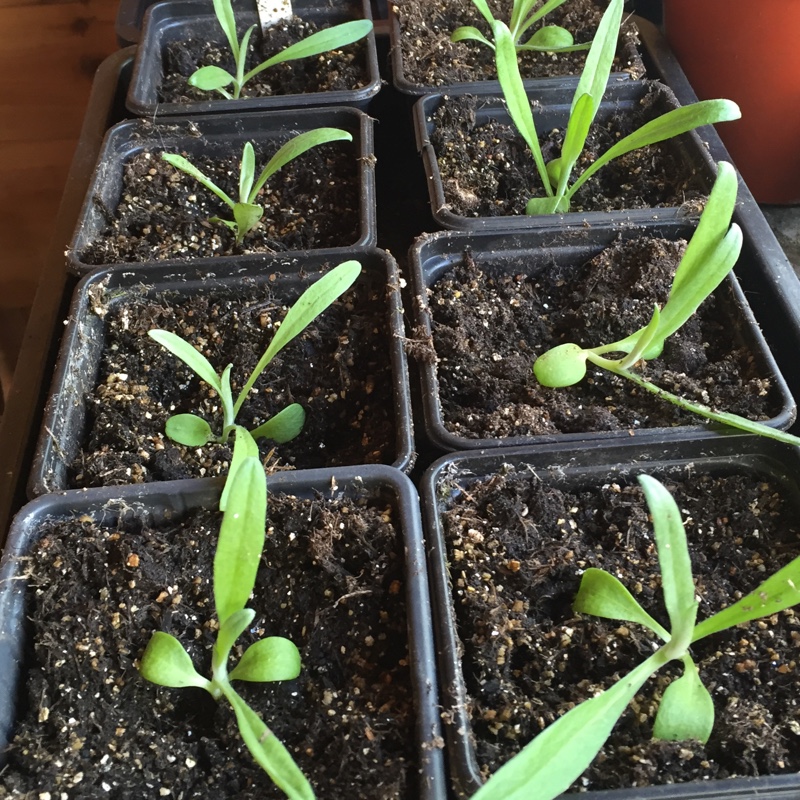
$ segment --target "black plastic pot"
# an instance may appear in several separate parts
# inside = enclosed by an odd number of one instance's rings
[[[628,443],[602,449],[571,447],[518,448],[479,454],[460,453],[439,459],[426,473],[420,485],[427,545],[444,724],[449,766],[456,797],[467,798],[483,783],[477,763],[470,714],[471,703],[463,676],[470,668],[457,628],[453,597],[454,569],[444,536],[440,515],[457,492],[468,492],[477,481],[514,469],[517,473],[532,472],[546,484],[562,488],[598,487],[608,483],[631,484],[639,474],[690,481],[703,474],[752,476],[753,481],[768,480],[800,514],[800,458],[796,449],[756,437],[736,437],[706,441],[671,442],[663,439],[646,448]],[[581,795],[606,800],[725,800],[732,798],[767,800],[788,800],[800,794],[800,775],[785,775],[698,782],[595,792]],[[736,499],[731,497],[731,513],[735,513]]]
[[[441,107],[448,104],[448,96],[434,93],[416,103],[413,110],[417,145],[422,155],[427,179],[432,213],[439,225],[446,229],[503,231],[536,228],[559,228],[570,225],[585,226],[612,221],[620,225],[640,224],[647,221],[675,219],[685,217],[688,210],[682,206],[602,212],[588,211],[548,215],[466,216],[452,212],[449,207],[436,152],[431,142],[434,126],[432,115]],[[676,161],[684,165],[686,177],[696,181],[701,191],[708,192],[713,184],[715,168],[702,141],[708,128],[704,127],[659,145],[677,154]],[[534,117],[539,134],[567,125],[574,89],[558,87],[527,92],[534,105]],[[633,113],[645,95],[655,90],[649,83],[629,81],[618,85],[609,84],[594,125],[603,125],[623,113]],[[472,92],[478,101],[474,117],[463,121],[465,128],[479,127],[491,121],[514,127],[502,97],[489,90],[477,89]],[[677,107],[675,99],[667,87],[660,87],[653,117]],[[532,180],[539,181],[531,154],[530,159]],[[466,175],[460,187],[465,191],[473,191]],[[526,148],[520,137],[521,147]]]
[[[391,363],[395,428],[395,446],[391,466],[403,470],[411,469],[415,459],[407,358],[403,346],[403,322],[397,265],[388,253],[370,248],[350,250],[346,255],[336,251],[317,251],[309,254],[262,257],[223,274],[208,267],[198,267],[175,274],[168,266],[139,271],[119,268],[95,272],[80,283],[74,295],[37,446],[34,456],[28,488],[30,497],[70,488],[67,468],[78,454],[86,436],[87,396],[95,387],[106,336],[105,305],[118,308],[166,292],[178,298],[199,295],[209,297],[249,283],[254,288],[269,287],[277,301],[288,305],[318,277],[322,268],[352,258],[362,263],[362,282],[374,283],[385,297],[386,307],[384,330],[389,331],[386,363]],[[98,292],[106,299],[102,304],[102,316],[96,312]],[[368,459],[365,445],[363,461]]]
[[[445,85],[430,85],[418,83],[407,76],[406,59],[404,55],[403,39],[410,35],[404,29],[397,10],[402,3],[393,3],[389,2],[389,30],[391,41],[391,64],[393,85],[402,93],[412,98],[434,93],[451,95],[470,94],[480,90],[500,94],[500,86],[497,80],[485,80],[456,82]],[[627,71],[613,72],[610,79],[612,84],[629,81],[633,77],[641,77],[645,71],[638,45],[636,24],[635,20],[624,26],[618,46],[618,55],[621,61],[627,65]],[[527,91],[558,87],[576,87],[580,75],[568,76],[537,78],[525,78],[523,82]],[[437,30],[443,43],[449,42],[450,32]],[[476,44],[462,44],[461,47],[480,46]]]
[[[335,145],[347,148],[355,161],[360,205],[357,238],[346,247],[374,245],[376,240],[376,219],[372,119],[351,108],[263,112],[244,115],[211,115],[192,121],[186,118],[164,119],[156,126],[141,120],[125,121],[113,127],[106,136],[67,255],[69,268],[78,275],[111,264],[91,265],[80,259],[83,249],[101,235],[106,225],[105,209],[115,210],[120,199],[125,162],[137,153],[148,151],[184,153],[191,160],[193,155],[211,152],[240,160],[244,143],[250,141],[257,146],[267,144],[275,150],[291,135],[321,127],[336,127],[347,131],[353,136],[353,143],[339,142]],[[220,271],[261,258],[259,253],[209,258]],[[174,269],[184,267],[190,262],[181,258],[155,262]],[[291,166],[302,170],[302,157]],[[279,171],[272,180],[281,181]],[[198,191],[205,191],[198,183]]]
[[[159,102],[158,94],[163,75],[163,50],[168,43],[192,38],[224,42],[225,38],[210,3],[205,0],[168,0],[150,8],[146,16],[127,101],[128,110],[139,116],[196,114],[220,112],[240,113],[248,111],[327,106],[355,106],[365,110],[370,100],[381,89],[374,32],[366,38],[368,83],[359,89],[228,100],[216,93],[209,93],[209,100],[186,102]],[[349,0],[346,4],[323,0],[296,0],[293,4],[294,15],[315,23],[321,28],[356,19],[372,19],[369,0]],[[239,12],[241,33],[258,20],[255,9],[249,8]]]
[[[663,222],[643,228],[618,228],[607,225],[582,229],[570,228],[557,235],[552,231],[542,230],[491,234],[444,232],[424,236],[417,240],[410,253],[410,268],[414,290],[414,311],[418,328],[426,336],[433,335],[427,289],[463,260],[465,250],[471,251],[479,264],[513,274],[534,274],[543,264],[564,266],[584,264],[619,238],[626,240],[642,237],[660,237],[672,240],[691,237],[693,229],[689,223]],[[678,440],[702,437],[719,438],[719,429],[700,424],[669,428],[639,428],[634,431],[609,431],[533,436],[513,436],[495,439],[476,439],[453,433],[447,426],[441,408],[436,358],[421,358],[419,363],[422,385],[424,427],[427,440],[439,450],[453,451],[528,445],[571,444],[582,441],[587,447],[600,447],[633,437],[644,447],[668,437]],[[737,344],[743,344],[760,364],[759,374],[769,378],[776,390],[780,412],[765,424],[784,430],[795,420],[795,403],[764,339],[735,277],[732,273],[717,293],[724,301],[730,321],[731,334]],[[746,246],[740,263],[750,257],[750,249]],[[787,328],[793,323],[784,320],[782,324]],[[475,382],[481,380],[481,375],[474,375]]]
[[[0,759],[12,736],[23,685],[27,654],[32,650],[26,623],[31,597],[25,578],[25,561],[34,544],[47,532],[48,525],[54,521],[78,519],[89,514],[101,524],[111,526],[121,517],[157,522],[180,517],[194,509],[216,507],[222,482],[217,480],[171,482],[157,485],[98,489],[43,497],[27,506],[15,519],[0,569],[0,677]],[[415,725],[419,757],[419,785],[411,796],[432,800],[445,798],[445,787],[429,595],[417,493],[410,481],[397,470],[383,466],[363,466],[351,468],[284,473],[269,477],[270,494],[289,494],[304,498],[319,496],[362,496],[365,492],[390,509],[403,541],[399,551],[404,552],[405,588],[409,635],[408,653],[417,719]]]

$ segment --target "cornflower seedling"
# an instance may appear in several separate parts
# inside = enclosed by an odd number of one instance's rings
[[[545,164],[532,112],[519,71],[514,35],[502,21],[494,20],[492,24],[498,77],[511,119],[531,151],[546,194],[545,198],[531,198],[526,205],[526,214],[563,213],[569,211],[571,199],[579,188],[600,169],[614,159],[635,150],[680,135],[700,126],[738,119],[741,115],[738,106],[730,100],[707,100],[672,110],[649,122],[619,141],[599,157],[570,185],[569,180],[584,147],[589,131],[598,111],[609,79],[623,11],[623,0],[611,0],[599,25],[573,98],[560,157],[555,158]]]
[[[219,623],[217,638],[212,650],[211,680],[195,671],[190,656],[176,637],[160,630],[154,633],[142,657],[139,670],[144,678],[158,685],[172,688],[197,687],[206,689],[217,701],[224,697],[233,708],[241,735],[252,756],[278,787],[294,800],[313,800],[315,793],[289,752],[256,713],[233,688],[231,681],[270,682],[296,679],[301,671],[300,653],[294,643],[283,637],[267,637],[250,645],[231,672],[227,671],[230,654],[237,639],[253,622],[256,612],[245,607],[253,590],[265,539],[267,498],[267,484],[255,442],[243,428],[237,428],[236,444],[238,468],[230,473],[225,486],[224,513],[214,558],[213,589],[216,612]]]
[[[237,427],[236,417],[259,376],[277,354],[353,284],[361,272],[360,262],[350,260],[339,265],[321,277],[307,289],[292,306],[235,400],[232,392],[230,376],[233,365],[229,364],[219,376],[207,359],[189,343],[170,331],[155,329],[148,331],[148,335],[181,360],[214,390],[219,396],[223,414],[221,434],[215,434],[206,420],[194,414],[180,414],[170,417],[166,424],[166,433],[170,439],[186,446],[199,447],[211,442],[225,443]],[[293,403],[250,432],[249,436],[255,439],[262,437],[270,438],[280,443],[288,441],[299,434],[305,421],[305,412],[299,404]]]
[[[530,27],[549,13],[563,4],[567,0],[549,0],[536,10],[532,9],[537,0],[514,0],[511,17],[508,27],[515,46],[516,51],[570,52],[588,49],[591,43],[575,44],[572,34],[562,26],[548,25],[539,29],[524,42],[519,41]],[[466,40],[478,41],[494,50],[496,46],[482,34],[480,30],[473,26],[461,26],[452,33],[451,41],[456,42]],[[486,0],[471,0],[492,29],[495,19]]]
[[[627,706],[644,682],[671,660],[680,660],[683,665],[683,675],[670,683],[661,700],[653,728],[654,738],[676,741],[695,739],[706,743],[714,725],[713,700],[702,682],[689,650],[691,644],[720,631],[773,614],[800,603],[800,558],[795,558],[741,600],[699,623],[695,622],[698,608],[686,537],[678,507],[667,489],[658,480],[643,474],[638,478],[651,513],[662,579],[662,591],[670,623],[669,632],[648,614],[618,579],[605,571],[589,567],[584,573],[572,610],[600,617],[640,624],[664,641],[650,657],[607,690],[574,707],[532,740],[527,746],[498,770],[474,796],[472,800],[551,800],[566,790],[589,766]]]
[[[257,226],[264,212],[264,207],[254,202],[258,194],[272,175],[284,166],[310,149],[334,141],[352,141],[352,135],[346,131],[335,128],[321,128],[299,134],[281,146],[263,169],[257,180],[255,178],[255,156],[252,144],[248,142],[244,145],[239,180],[239,201],[235,201],[202,172],[183,156],[164,152],[161,159],[191,176],[214,194],[232,209],[234,220],[228,220],[213,216],[210,221],[224,224],[235,232],[237,245],[242,242],[246,234]]]
[[[199,68],[188,80],[189,85],[204,91],[216,91],[228,99],[238,99],[244,86],[248,81],[268,68],[284,62],[311,57],[343,47],[366,37],[373,28],[371,20],[359,20],[347,22],[319,31],[288,47],[247,72],[245,66],[250,38],[257,25],[250,26],[240,41],[237,35],[235,18],[231,0],[213,0],[215,15],[228,41],[237,72],[234,76],[218,66],[212,65]]]
[[[684,409],[708,419],[751,433],[795,445],[800,445],[800,438],[731,413],[714,411],[703,405],[684,399],[657,386],[633,371],[637,363],[660,356],[666,339],[678,330],[695,312],[700,305],[719,285],[735,264],[741,250],[742,236],[739,226],[731,223],[737,192],[737,178],[734,168],[726,162],[719,162],[716,181],[697,228],[675,273],[667,302],[661,311],[656,305],[650,323],[631,335],[611,344],[585,348],[573,343],[561,344],[539,356],[533,366],[534,375],[543,386],[558,388],[576,384],[586,376],[587,362],[632,381],[638,386]],[[620,352],[626,354],[616,360],[605,358],[606,353]]]

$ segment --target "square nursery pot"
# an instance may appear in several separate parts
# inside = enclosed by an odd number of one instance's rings
[[[496,76],[493,51],[477,42],[450,42],[450,36],[458,26],[474,25],[490,37],[488,26],[471,0],[450,0],[446,3],[433,3],[422,0],[403,0],[397,3],[389,3],[389,28],[391,40],[391,66],[394,86],[406,95],[418,97],[435,92],[446,94],[464,94],[484,89],[500,94],[500,88]],[[551,87],[576,86],[586,58],[586,50],[570,54],[520,53],[520,69],[527,90]],[[572,32],[576,42],[591,42],[604,9],[592,0],[572,0],[545,17],[545,24],[561,24]],[[616,59],[611,78],[612,82],[620,82],[643,77],[645,73],[640,47],[636,18],[628,16],[621,27]],[[489,4],[495,11],[499,4]]]
[[[210,569],[221,514],[216,511],[222,482],[207,480],[72,492],[38,498],[17,516],[0,569],[0,760],[0,794],[18,796],[49,789],[73,796],[93,791],[128,797],[188,797],[283,797],[256,765],[242,743],[227,704],[219,706],[202,689],[160,689],[142,679],[135,667],[155,630],[172,631],[189,650],[198,671],[208,672],[215,624]],[[445,785],[429,599],[417,494],[411,482],[399,471],[381,465],[284,473],[269,478],[269,526],[256,587],[248,606],[256,611],[254,627],[240,641],[278,634],[291,638],[300,648],[304,671],[296,681],[237,687],[290,749],[324,798],[379,796],[444,800]],[[36,744],[29,748],[18,737],[31,734]],[[80,711],[80,698],[92,698],[90,706]],[[57,652],[45,652],[47,640]]]
[[[592,225],[610,220],[622,225],[683,217],[698,212],[714,181],[715,167],[702,141],[703,128],[615,160],[606,165],[578,191],[572,202],[573,211],[565,214],[527,216],[524,206],[541,184],[531,152],[512,124],[501,94],[477,88],[470,97],[430,95],[416,102],[413,110],[418,149],[422,155],[433,216],[439,225],[448,229],[496,231],[569,225]],[[609,149],[621,136],[679,105],[669,87],[655,82],[630,81],[609,85],[589,135],[603,137],[594,143],[598,155]],[[528,92],[546,161],[548,149],[560,146],[575,88],[556,87]],[[627,193],[635,191],[633,208],[626,207]]]
[[[335,252],[267,257],[223,273],[201,268],[178,273],[165,267],[143,270],[115,269],[95,272],[80,283],[73,299],[29,480],[29,496],[71,488],[214,476],[227,472],[230,447],[184,448],[163,437],[166,417],[185,412],[200,414],[214,427],[220,422],[217,395],[178,360],[145,334],[152,328],[170,329],[202,350],[219,374],[229,362],[236,394],[265,350],[290,304],[326,269],[350,258],[361,261],[362,273],[355,286],[282,350],[262,374],[236,419],[251,429],[294,401],[306,410],[305,428],[295,440],[281,445],[262,438],[258,440],[268,470],[381,463],[408,470],[414,461],[408,368],[403,346],[402,308],[396,262],[383,251],[362,248],[344,256]]]
[[[274,251],[356,247],[375,244],[376,234],[372,119],[355,109],[340,108],[266,112],[243,115],[212,115],[192,121],[184,118],[162,119],[155,125],[143,120],[124,121],[109,129],[67,253],[68,267],[78,274],[117,263],[161,263],[175,268],[197,258],[212,258],[217,270],[226,270]],[[220,223],[211,223],[208,218],[218,215],[230,219],[230,209],[210,191],[160,158],[161,152],[184,155],[231,196],[238,196],[238,176],[244,144],[251,141],[255,150],[257,176],[281,145],[297,134],[323,127],[341,128],[352,135],[353,142],[339,141],[308,150],[274,174],[258,198],[266,210],[258,227],[247,236],[241,246],[235,246],[233,233]],[[169,229],[176,224],[179,229],[173,234]],[[294,201],[287,192],[299,195]]]
[[[733,431],[712,425],[625,381],[590,367],[587,377],[575,386],[553,390],[540,386],[531,372],[537,355],[568,340],[584,346],[614,342],[646,324],[655,302],[662,306],[682,251],[678,243],[691,237],[694,227],[688,222],[666,222],[644,228],[618,229],[609,225],[563,231],[560,235],[542,230],[500,234],[443,232],[418,238],[410,254],[415,320],[413,354],[420,366],[425,433],[429,443],[444,451],[577,442],[593,447],[633,437],[643,445],[667,436],[677,439],[716,436]],[[681,396],[786,429],[795,420],[796,406],[733,273],[715,291],[713,305],[705,304],[690,322],[669,340],[663,356],[648,362],[647,373],[653,382]],[[782,320],[788,335],[792,320]]]
[[[592,566],[612,571],[649,611],[665,623],[651,523],[635,477],[642,472],[669,483],[685,520],[702,620],[756,588],[767,576],[800,554],[800,463],[797,449],[754,437],[737,436],[711,441],[659,442],[645,448],[628,443],[600,451],[578,447],[536,449],[520,448],[481,454],[457,454],[440,459],[426,473],[421,484],[447,752],[456,798],[470,797],[491,773],[573,704],[605,688],[652,652],[650,634],[635,624],[589,617],[571,611],[583,569]],[[647,681],[615,727],[603,751],[570,791],[605,800],[763,800],[788,800],[800,794],[796,644],[800,634],[800,612],[793,610],[713,635],[691,647],[703,681],[715,699],[716,723],[707,747],[698,742],[652,743],[652,720],[666,677],[677,678],[680,668]]]
[[[350,105],[364,109],[381,88],[374,32],[358,42],[343,48],[342,55],[317,57],[295,61],[269,68],[253,81],[272,79],[273,89],[265,88],[266,95],[229,100],[214,92],[197,92],[186,85],[181,73],[187,78],[200,66],[218,62],[222,50],[221,65],[230,72],[235,72],[233,61],[228,64],[229,48],[209,0],[167,0],[151,7],[146,15],[132,80],[126,103],[129,110],[139,116],[194,114],[214,112],[237,112],[289,108]],[[295,16],[319,29],[358,19],[371,19],[369,0],[295,0],[292,5]],[[304,28],[292,33],[293,25],[276,27],[277,45],[265,47],[264,54],[248,60],[248,69],[312,32]],[[238,38],[258,20],[254,4],[239,4],[236,9]],[[170,77],[170,70],[179,78],[169,89],[175,100],[165,99],[165,79]],[[199,58],[183,46],[192,42],[211,52]],[[347,71],[355,67],[359,68],[352,82],[346,82]],[[332,82],[329,90],[318,90],[321,80]],[[259,39],[257,27],[251,41],[256,44]],[[314,81],[314,89],[303,88],[310,81]],[[344,84],[340,89],[332,76]],[[245,95],[249,94],[249,82],[245,87]]]

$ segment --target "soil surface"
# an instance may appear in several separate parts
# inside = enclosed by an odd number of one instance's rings
[[[153,632],[161,629],[176,636],[188,650],[198,671],[208,675],[216,627],[210,575],[220,515],[207,512],[155,528],[135,518],[120,526],[103,526],[87,516],[78,524],[52,523],[30,563],[33,637],[24,710],[0,785],[2,797],[68,797],[72,800],[171,798],[283,798],[244,748],[230,706],[216,703],[203,689],[165,689],[146,682],[137,672],[137,664]],[[237,689],[288,747],[322,799],[417,797],[413,702],[408,665],[402,546],[387,498],[299,501],[292,497],[270,496],[268,534],[251,606],[257,613],[252,628],[240,637],[233,660],[253,641],[272,635],[289,637],[301,649],[302,673],[295,681],[261,684],[237,683]]]
[[[511,473],[475,482],[460,482],[464,489],[444,514],[459,633],[464,648],[463,665],[479,762],[485,775],[492,772],[567,709],[611,685],[653,652],[654,635],[637,625],[576,614],[571,609],[584,568],[597,567],[613,573],[660,623],[668,627],[649,516],[639,487],[616,484],[564,488],[540,482],[534,474]],[[573,787],[573,791],[639,786],[707,779],[797,772],[800,768],[800,707],[797,696],[800,615],[791,610],[711,636],[692,645],[692,655],[715,704],[716,722],[710,741],[655,742],[650,739],[658,702],[668,683],[682,673],[675,661],[646,683],[623,715],[598,757]],[[770,574],[800,554],[800,525],[797,508],[780,496],[779,487],[750,474],[713,477],[694,473],[686,483],[667,481],[685,520],[702,620],[750,592]]]
[[[473,41],[451,42],[449,37],[459,26],[470,25],[476,27],[491,41],[489,26],[470,0],[401,0],[393,5],[401,26],[400,44],[403,56],[404,78],[410,82],[421,86],[438,87],[459,82],[497,80],[493,51],[485,45]],[[608,2],[589,0],[569,0],[531,27],[524,40],[544,25],[560,25],[571,32],[576,44],[591,42]],[[522,78],[537,78],[581,75],[587,51],[557,54],[523,51],[518,54]],[[614,67],[614,72],[626,72],[635,78],[642,78],[645,72],[638,49],[639,41],[635,25],[623,21]],[[492,0],[489,5],[498,20],[510,21],[512,0]]]
[[[124,164],[123,190],[117,207],[109,209],[97,193],[92,201],[106,221],[106,228],[79,254],[82,262],[91,266],[121,262],[139,262],[344,246],[352,245],[359,239],[360,205],[358,168],[353,143],[337,142],[309,150],[274,174],[255,200],[266,210],[259,224],[237,246],[234,231],[210,218],[234,219],[230,208],[193,178],[162,160],[162,148],[140,150]],[[209,143],[201,155],[181,153],[230,197],[238,198],[241,148],[233,155],[229,146]],[[289,136],[261,144],[254,142],[257,175]],[[142,130],[148,137],[160,129],[145,126]]]
[[[430,135],[445,195],[445,208],[458,215],[468,217],[491,217],[523,214],[530,197],[544,197],[545,193],[532,154],[514,126],[492,119],[480,124],[476,118],[477,100],[473,97],[448,97],[433,115],[434,130]],[[709,190],[708,180],[672,141],[641,148],[611,161],[583,184],[571,198],[570,211],[608,211],[680,206],[696,211],[698,202],[704,200]],[[570,187],[585,169],[619,140],[672,108],[670,89],[654,82],[648,92],[631,111],[619,110],[599,114],[591,128],[583,151],[569,181]],[[553,128],[539,137],[545,163],[560,157],[565,131],[561,128]]]
[[[94,391],[86,398],[88,412],[83,445],[70,470],[70,485],[77,488],[227,474],[233,444],[210,444],[202,448],[187,448],[169,441],[164,432],[167,417],[180,413],[195,413],[207,420],[217,434],[221,429],[221,411],[216,393],[192,371],[147,335],[148,330],[160,328],[172,331],[199,348],[219,373],[232,362],[232,389],[236,398],[289,308],[276,298],[270,283],[236,292],[177,298],[172,293],[111,304],[106,317],[106,339]],[[263,438],[258,442],[267,470],[369,463],[392,463],[396,457],[392,375],[386,317],[385,280],[366,275],[280,353],[262,373],[236,420],[251,430],[294,401],[306,409],[305,428],[295,440],[279,445]],[[100,297],[96,308],[104,310]]]
[[[287,62],[270,67],[252,78],[242,88],[241,97],[245,98],[338,91],[352,91],[366,86],[370,83],[366,44],[363,40],[333,51],[316,56]],[[236,67],[227,42],[220,28],[215,32],[216,40],[191,39],[169,43],[164,49],[163,79],[158,91],[158,101],[182,103],[226,99],[216,91],[210,92],[201,91],[187,84],[188,78],[202,66],[219,66],[235,76]],[[313,21],[294,18],[271,28],[265,37],[257,26],[251,37],[246,62],[245,73],[297,42],[320,30]],[[238,32],[240,41],[247,27],[242,26]]]
[[[649,323],[655,303],[663,307],[686,242],[643,238],[613,244],[587,263],[567,265],[529,259],[485,266],[469,253],[428,291],[443,421],[451,432],[467,438],[489,438],[703,424],[700,419],[614,375],[589,365],[587,377],[575,386],[556,389],[540,386],[531,371],[536,356],[565,341],[588,347],[618,341]],[[668,340],[661,357],[639,365],[639,373],[663,389],[714,408],[757,419],[773,417],[779,409],[775,391],[749,348],[730,334],[742,324],[723,287],[701,306],[698,313]]]

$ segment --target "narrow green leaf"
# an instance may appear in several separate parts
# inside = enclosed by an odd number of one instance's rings
[[[555,52],[565,48],[571,47],[574,43],[573,35],[567,30],[559,26],[554,25],[550,25],[541,28],[535,32],[531,38],[526,41],[520,49],[549,52]]]
[[[695,627],[692,641],[696,641],[709,635],[737,625],[774,614],[800,603],[800,558],[796,558],[771,576],[752,592],[731,606],[704,620]]]
[[[228,683],[222,686],[223,692],[234,710],[241,735],[252,756],[271,779],[291,800],[314,800],[314,792],[309,782],[297,766],[290,753],[258,716],[234,690]]]
[[[213,0],[213,6],[216,17],[228,41],[230,49],[235,61],[238,61],[240,57],[240,51],[237,34],[235,17],[231,0]]]
[[[639,475],[637,479],[644,493],[653,522],[654,532],[662,578],[662,588],[665,604],[670,620],[670,632],[671,638],[666,650],[670,658],[683,656],[690,642],[695,623],[698,603],[695,598],[695,588],[685,531],[678,506],[669,491],[656,479],[647,475]]]
[[[236,203],[233,208],[233,212],[236,223],[236,242],[241,243],[245,235],[257,226],[264,212],[263,207],[257,204],[241,203]]]
[[[196,672],[189,656],[183,646],[176,637],[161,631],[157,631],[153,634],[142,656],[139,668],[140,674],[147,680],[158,685],[175,688],[194,687],[210,689],[211,682]]]
[[[221,389],[220,379],[210,362],[193,346],[172,332],[160,329],[153,329],[147,332],[149,336],[183,362],[212,388],[219,393]]]
[[[209,222],[222,224],[234,231],[238,231],[238,224],[233,220],[228,220],[221,218],[217,216],[209,217]]]
[[[256,184],[251,191],[248,201],[252,203],[269,178],[281,168],[310,149],[334,141],[352,141],[352,135],[346,131],[335,128],[319,128],[314,130],[299,134],[284,144],[270,160],[260,175]]]
[[[253,25],[245,32],[240,45],[240,55],[236,62],[236,68],[237,74],[234,89],[234,99],[239,99],[242,88],[245,82],[245,69],[250,38],[257,26]]]
[[[246,142],[243,149],[240,172],[239,185],[239,201],[241,204],[248,203],[249,195],[255,179],[255,155],[253,146],[250,142]]]
[[[230,614],[220,625],[216,640],[212,652],[212,668],[214,677],[217,678],[221,669],[224,677],[230,652],[236,641],[251,623],[255,617],[255,610],[247,608],[243,608]]]
[[[173,441],[188,447],[202,447],[215,438],[210,425],[203,419],[193,414],[186,413],[169,417],[165,425],[165,432],[169,439]]]
[[[220,498],[219,509],[224,512],[226,509],[228,497],[234,482],[236,473],[246,458],[260,459],[258,447],[254,439],[246,429],[240,426],[235,426],[235,434],[233,454],[228,474],[224,488]]]
[[[235,413],[237,413],[258,377],[278,352],[297,336],[354,283],[361,271],[361,266],[358,261],[350,260],[339,265],[324,275],[307,289],[293,305],[240,393],[235,406]]]
[[[232,395],[231,380],[232,364],[228,364],[220,376],[220,390],[218,393],[223,409],[223,433],[219,440],[224,443],[229,439],[229,432],[235,423],[234,403]]]
[[[451,35],[451,42],[457,42],[467,40],[477,41],[486,45],[494,50],[494,44],[487,39],[478,29],[472,26],[461,26],[454,31]]]
[[[619,362],[621,368],[626,369],[631,367],[639,360],[652,344],[657,334],[660,324],[660,313],[658,306],[654,306],[654,311],[650,321],[647,325],[638,332],[628,355]]]
[[[302,406],[295,403],[283,409],[267,421],[252,431],[251,434],[254,439],[262,438],[269,438],[278,443],[282,443],[292,440],[301,432],[305,422],[306,414]]]
[[[494,18],[486,0],[472,0],[473,4],[481,14],[487,23],[491,26],[494,21]]]
[[[582,380],[586,373],[586,363],[587,355],[585,350],[573,343],[566,343],[555,347],[539,356],[535,361],[533,367],[534,374],[539,383],[546,387],[559,388],[576,384]]]
[[[538,215],[560,213],[568,212],[568,200],[567,207],[558,207],[564,198],[559,198],[554,196],[544,198],[533,198],[529,199],[526,208],[526,215]]]
[[[558,182],[555,193],[557,197],[565,196],[569,178],[583,150],[595,112],[592,99],[589,95],[583,94],[574,104],[569,121],[562,148]]]
[[[583,574],[578,594],[573,604],[574,611],[608,619],[619,620],[641,624],[667,642],[671,636],[660,624],[647,613],[624,585],[614,576],[600,569],[588,568]]]
[[[567,0],[549,0],[542,5],[531,14],[530,12],[536,0],[524,0],[524,2],[514,3],[514,11],[519,5],[519,14],[515,16],[513,11],[512,14],[511,29],[516,41],[537,21],[563,4]]]
[[[552,800],[567,789],[590,764],[608,737],[613,727],[642,684],[666,662],[659,650],[605,692],[581,703],[562,716],[537,736],[521,751],[498,770],[477,793],[472,796],[472,800],[542,800]]]
[[[321,30],[290,46],[246,73],[244,77],[244,83],[266,69],[279,63],[311,57],[338,49],[361,39],[369,34],[373,26],[371,20],[357,20],[343,23]]]
[[[548,197],[553,195],[540,146],[530,103],[527,97],[519,70],[515,43],[507,26],[501,21],[494,21],[493,26],[493,35],[495,43],[495,59],[499,81],[511,119],[531,151],[541,180]]]
[[[256,642],[247,649],[234,669],[230,674],[230,679],[242,680],[254,682],[267,682],[293,680],[299,676],[301,669],[301,660],[299,651],[295,644],[287,638],[274,636]]]
[[[211,65],[198,68],[188,79],[187,83],[191,86],[199,89],[203,91],[219,91],[232,84],[235,80],[234,76],[218,66]]]
[[[237,470],[226,500],[226,508],[221,526],[214,562],[214,592],[217,615],[221,624],[233,613],[245,607],[254,586],[265,535],[267,498],[265,472],[258,458],[246,456]]]
[[[220,199],[229,206],[233,208],[235,204],[231,198],[190,162],[182,156],[176,154],[162,153],[163,160],[192,177],[213,193]]]
[[[696,664],[687,656],[683,659],[684,671],[682,676],[670,684],[665,691],[661,700],[654,725],[653,738],[672,741],[696,740],[706,744],[713,728],[715,712],[712,698],[700,679]]]

